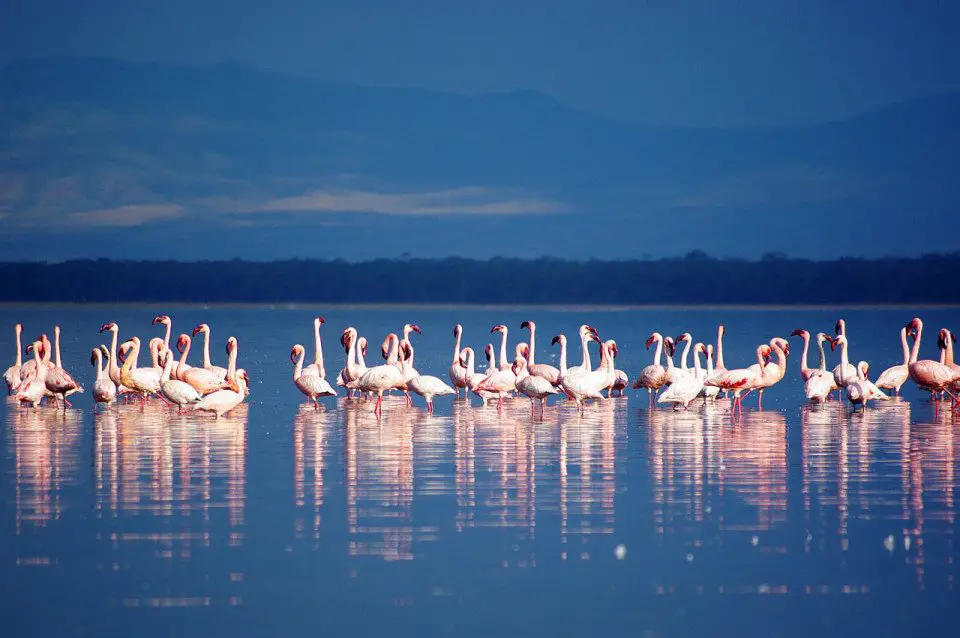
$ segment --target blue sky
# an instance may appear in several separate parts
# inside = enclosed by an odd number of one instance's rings
[[[22,57],[101,56],[140,61],[168,61],[195,64],[235,61],[301,75],[375,85],[410,86],[470,93],[521,88],[538,90],[575,106],[628,121],[657,125],[760,125],[822,121],[846,116],[880,104],[960,88],[960,3],[941,1],[806,0],[798,1],[740,0],[732,3],[707,0],[581,2],[560,0],[462,2],[454,0],[319,2],[288,0],[124,0],[8,0],[0,5],[0,62]]]

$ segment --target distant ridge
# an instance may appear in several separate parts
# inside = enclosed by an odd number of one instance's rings
[[[522,260],[503,258],[479,261],[456,258],[441,260],[378,260],[362,262],[295,260],[270,262],[230,261],[187,262],[82,260],[53,264],[0,262],[0,302],[85,302],[284,303],[445,303],[468,304],[602,304],[606,305],[693,304],[806,305],[813,304],[952,304],[960,300],[960,252],[914,258],[802,260],[771,254],[759,260],[714,259],[697,250],[684,257],[646,261],[568,261],[557,259]]]

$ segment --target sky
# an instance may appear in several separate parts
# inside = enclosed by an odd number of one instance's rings
[[[140,104],[138,114],[110,112],[126,89],[76,73],[67,77],[103,101],[92,109],[82,99],[62,108],[55,98],[5,109],[0,91],[0,253],[14,259],[93,257],[247,258],[496,255],[628,258],[670,256],[701,249],[718,256],[755,257],[773,251],[808,257],[911,255],[960,248],[955,233],[898,232],[906,214],[917,224],[934,225],[960,203],[956,149],[960,136],[960,2],[924,0],[687,0],[659,1],[487,0],[483,2],[367,0],[336,2],[296,0],[8,0],[0,4],[0,66],[20,60],[90,58],[211,68],[224,62],[315,81],[374,87],[405,87],[474,98],[367,91],[361,112],[376,122],[328,121],[310,111],[307,121],[236,122],[231,115],[196,113],[211,101],[190,86],[170,98],[172,116]],[[927,102],[872,120],[870,114],[905,101],[931,97]],[[255,112],[275,98],[263,92],[249,98]],[[856,232],[824,232],[825,226],[855,222]],[[583,233],[591,223],[614,232],[607,238]],[[183,229],[175,239],[145,231]],[[320,96],[308,109],[340,103]],[[436,116],[423,127],[422,110]],[[313,134],[320,142],[297,145]]]
[[[868,0],[740,0],[606,1],[545,0],[465,2],[451,0],[326,2],[302,0],[83,0],[8,0],[0,5],[0,63],[23,57],[103,56],[125,60],[209,64],[232,61],[310,77],[379,86],[408,86],[467,93],[520,89],[537,90],[577,107],[621,120],[659,126],[752,126],[821,122],[844,117],[881,104],[960,88],[960,3],[944,1]]]

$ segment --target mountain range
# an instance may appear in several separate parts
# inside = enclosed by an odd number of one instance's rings
[[[799,127],[722,129],[661,129],[622,123],[580,111],[535,91],[472,95],[330,83],[228,64],[202,68],[96,59],[54,59],[15,61],[0,69],[0,246],[5,259],[52,260],[87,257],[189,259],[373,258],[412,255],[420,257],[561,256],[574,259],[660,257],[701,249],[713,254],[752,258],[771,251],[806,257],[906,255],[955,250],[958,244],[951,220],[959,201],[960,92],[892,104],[842,121]]]

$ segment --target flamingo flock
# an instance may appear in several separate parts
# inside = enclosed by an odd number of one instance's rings
[[[383,412],[385,395],[399,391],[412,406],[411,393],[423,398],[430,413],[436,397],[474,394],[485,406],[493,399],[501,412],[506,398],[524,396],[530,400],[531,414],[543,409],[552,394],[573,402],[581,412],[587,404],[623,396],[630,378],[615,365],[619,350],[616,340],[602,340],[597,329],[585,323],[578,328],[581,363],[568,366],[568,339],[563,333],[553,337],[550,345],[559,347],[558,367],[536,361],[536,323],[524,320],[519,327],[529,332],[529,341],[516,343],[510,356],[508,325],[494,324],[489,333],[499,335],[498,349],[491,342],[485,345],[486,370],[478,370],[473,347],[463,345],[464,327],[458,323],[453,330],[454,343],[447,379],[421,373],[415,366],[415,346],[410,336],[423,332],[412,322],[385,336],[381,343],[382,365],[367,365],[368,340],[350,325],[339,336],[346,358],[332,385],[327,379],[321,334],[324,317],[313,319],[314,361],[307,364],[305,346],[295,342],[290,351],[294,386],[319,410],[321,397],[338,397],[337,386],[345,389],[348,400],[370,400],[378,418]],[[164,328],[164,337],[153,337],[146,342],[151,364],[138,366],[142,342],[136,335],[120,343],[117,323],[103,324],[100,333],[110,332],[110,344],[93,347],[90,360],[96,371],[92,394],[95,405],[109,406],[118,401],[157,399],[178,410],[208,411],[219,417],[240,404],[249,394],[249,378],[245,370],[237,367],[238,343],[234,336],[226,339],[227,368],[211,364],[211,329],[202,323],[189,334],[180,334],[175,343],[179,358],[171,351],[172,321],[168,315],[159,315],[152,322]],[[834,392],[845,395],[852,408],[864,410],[870,401],[888,401],[909,379],[936,398],[949,395],[956,411],[960,389],[960,367],[953,360],[954,333],[944,328],[938,331],[939,360],[919,360],[923,329],[921,318],[914,318],[899,331],[903,358],[871,381],[868,361],[852,364],[845,320],[838,320],[833,334],[796,329],[789,335],[803,340],[800,369],[805,400],[825,404]],[[788,339],[776,336],[755,346],[755,360],[739,368],[726,368],[723,349],[724,327],[717,329],[716,346],[695,341],[688,331],[674,338],[653,331],[645,341],[647,350],[655,346],[651,364],[641,369],[631,387],[646,390],[649,402],[686,410],[699,399],[705,406],[723,396],[729,398],[735,418],[742,414],[744,398],[756,391],[758,409],[762,409],[763,394],[785,378],[790,350]],[[16,359],[4,375],[10,395],[23,405],[36,409],[45,401],[64,409],[71,405],[68,397],[85,390],[62,365],[59,326],[55,326],[53,343],[44,333],[23,347],[21,324],[15,325]],[[195,366],[188,363],[192,339],[203,335],[202,364]],[[811,341],[815,342],[819,357],[817,368],[807,365]],[[839,349],[840,362],[829,370],[825,345],[833,352]],[[598,343],[600,363],[594,368],[590,344]],[[679,347],[683,346],[678,366],[673,360]]]
[[[226,343],[228,368],[213,366],[210,362],[210,328],[205,324],[198,325],[190,335],[180,334],[176,346],[181,358],[176,359],[170,347],[172,321],[168,315],[155,317],[152,323],[164,326],[166,336],[150,338],[147,349],[151,359],[151,366],[138,366],[142,342],[136,335],[119,344],[119,326],[115,323],[104,324],[99,331],[111,333],[110,347],[99,345],[91,350],[90,362],[96,371],[92,394],[96,406],[109,406],[118,401],[139,399],[142,407],[151,396],[181,411],[188,409],[213,413],[218,418],[241,403],[249,393],[249,378],[245,370],[237,367],[238,345],[236,338],[230,337]],[[50,361],[51,345],[46,334],[42,334],[25,348],[25,353],[34,358],[24,363],[21,354],[23,325],[17,324],[15,328],[17,347],[16,361],[4,374],[9,394],[22,404],[37,408],[46,399],[56,405],[71,406],[67,396],[84,392],[83,388],[63,366],[60,354],[60,326],[54,326],[54,361]],[[192,337],[202,333],[204,337],[203,365],[195,367],[187,363]]]

